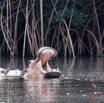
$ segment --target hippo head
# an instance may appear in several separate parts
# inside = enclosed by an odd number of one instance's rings
[[[42,64],[42,66],[46,66],[46,63],[50,60],[57,56],[57,51],[54,49],[50,47],[43,47],[39,49],[36,55],[37,55],[38,60],[41,60]]]
[[[6,69],[4,69],[0,70],[0,72],[6,75],[7,75],[7,74],[10,70],[10,68]]]

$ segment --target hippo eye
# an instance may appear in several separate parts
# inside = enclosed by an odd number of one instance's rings
[[[43,54],[46,55],[46,53]]]

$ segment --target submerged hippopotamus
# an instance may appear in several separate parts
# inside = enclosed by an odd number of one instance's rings
[[[57,51],[54,49],[50,47],[43,47],[39,49],[36,55],[37,56],[35,60],[30,60],[30,63],[28,68],[27,69],[27,73],[22,77],[27,78],[32,78],[43,77],[45,73],[50,72],[48,71],[53,71],[54,70],[55,72],[55,69],[53,69],[50,67],[48,62],[50,62],[48,61],[57,56]]]
[[[24,78],[27,79],[35,78],[44,77],[44,75],[52,71],[54,72],[54,71],[58,72],[57,71],[56,69],[52,69],[49,65],[48,61],[49,63],[49,59],[50,60],[55,57],[57,56],[57,51],[54,49],[50,47],[43,47],[39,49],[36,55],[37,56],[35,60],[30,60],[29,63],[30,63],[27,69],[24,69],[23,71],[16,69],[18,70],[10,70],[9,68],[7,69],[0,68],[0,76],[15,76],[13,77],[19,76]]]
[[[19,69],[13,70],[8,69],[10,68],[6,69],[0,67],[0,74],[1,78],[3,75],[4,77],[7,76],[13,76],[17,77],[18,76],[22,76],[23,75],[25,71],[17,70]]]

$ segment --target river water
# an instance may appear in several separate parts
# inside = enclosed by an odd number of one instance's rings
[[[67,59],[61,58],[56,58],[50,62],[51,67],[54,68],[59,68],[62,73],[61,77],[56,79],[46,79],[42,78],[38,80],[25,80],[21,78],[13,78],[15,77],[7,78],[1,78],[0,81],[0,103],[104,103],[104,59],[102,58],[77,58],[73,59],[71,58]],[[12,59],[0,58],[0,67],[7,68],[16,69],[20,69],[20,70],[24,69],[28,67],[28,61],[32,58],[24,59]]]

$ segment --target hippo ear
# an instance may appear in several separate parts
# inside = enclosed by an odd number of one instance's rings
[[[58,53],[57,52],[54,48],[53,51],[54,49],[54,56],[52,57],[56,57]]]
[[[27,69],[23,69],[22,71],[22,75],[26,74],[28,71]]]
[[[29,63],[29,64],[33,62],[34,62],[34,60],[30,60]]]

